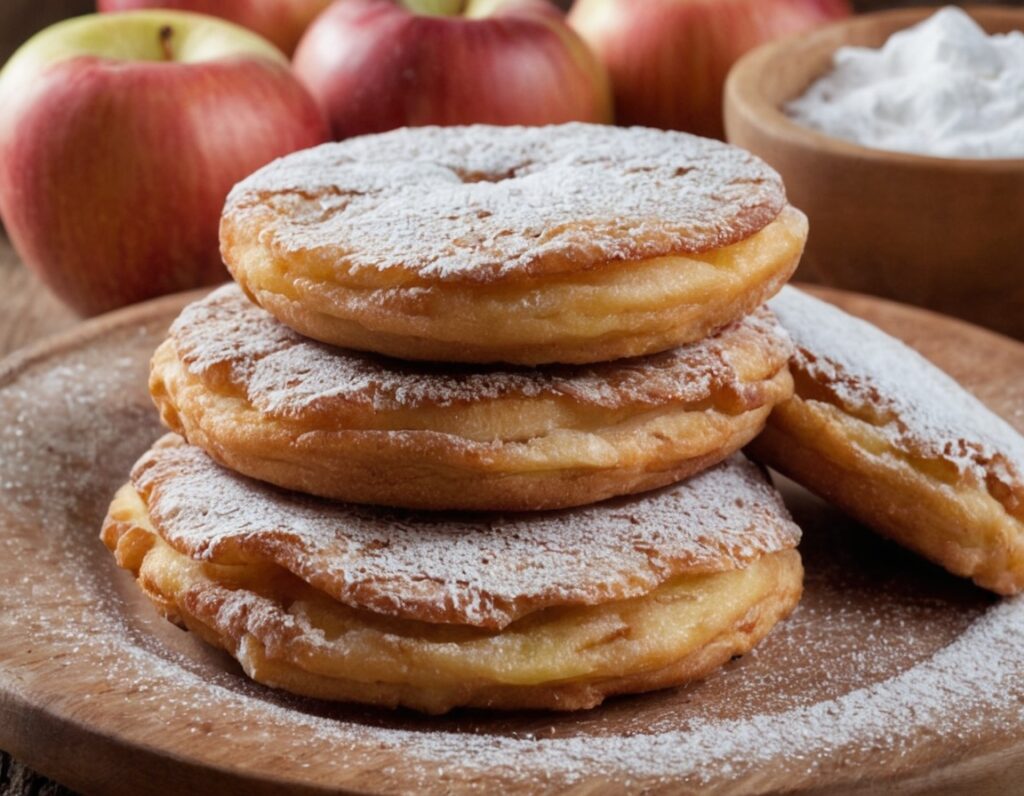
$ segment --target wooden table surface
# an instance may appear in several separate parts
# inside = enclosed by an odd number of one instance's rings
[[[79,318],[51,295],[33,274],[23,267],[6,237],[0,229],[0,357],[45,336],[65,329],[77,323]]]

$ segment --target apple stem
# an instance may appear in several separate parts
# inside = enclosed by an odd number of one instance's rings
[[[165,60],[172,61],[174,57],[171,41],[173,37],[173,28],[169,25],[165,25],[160,28],[158,33],[160,45],[163,51]]]

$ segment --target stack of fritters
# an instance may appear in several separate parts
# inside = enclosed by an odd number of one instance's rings
[[[440,712],[459,706],[572,709],[596,706],[607,694],[655,689],[698,678],[757,643],[798,602],[802,579],[797,530],[764,473],[736,452],[761,432],[774,407],[792,397],[789,338],[763,304],[782,287],[797,265],[807,231],[804,216],[787,205],[779,177],[756,158],[727,145],[672,132],[568,124],[551,128],[420,128],[357,139],[290,155],[239,183],[226,202],[221,250],[237,282],[186,308],[153,358],[150,389],[171,434],[143,456],[111,507],[102,538],[165,615],[232,653],[255,680],[302,694]]]

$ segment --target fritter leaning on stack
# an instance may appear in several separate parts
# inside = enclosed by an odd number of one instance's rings
[[[226,287],[186,309],[153,359],[150,389],[172,434],[143,456],[111,507],[102,538],[165,615],[233,654],[254,679],[298,693],[438,712],[462,705],[572,709],[595,706],[608,694],[665,688],[703,675],[757,643],[799,600],[802,579],[797,530],[764,473],[735,452],[760,432],[772,408],[791,397],[790,341],[763,304],[793,274],[806,236],[806,219],[787,202],[778,175],[741,150],[678,133],[570,125],[539,129],[484,127],[404,130],[309,150],[269,165],[236,187],[225,208],[221,234],[225,260],[242,289]]]
[[[792,335],[796,348],[792,363],[797,395],[775,408],[767,427],[751,447],[753,454],[884,535],[985,588],[1007,596],[1024,590],[1024,437],[921,355],[878,329],[796,289],[788,287],[770,304]]]

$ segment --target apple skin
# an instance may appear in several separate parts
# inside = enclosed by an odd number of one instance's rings
[[[851,14],[849,0],[576,0],[568,15],[569,22],[605,64],[612,82],[617,120],[622,124],[683,130],[708,137],[724,138],[722,107],[724,84],[730,68],[744,53],[771,39],[804,31]]]
[[[333,0],[97,0],[97,9],[101,12],[131,11],[162,8],[201,13],[226,19],[258,33],[270,41],[290,56],[309,25]]]
[[[59,296],[81,314],[94,314],[154,296],[222,281],[227,277],[218,248],[218,222],[226,195],[235,183],[272,159],[328,140],[326,124],[314,101],[289,72],[285,58],[267,42],[228,22],[174,12],[141,12],[126,14],[82,17],[53,26],[25,44],[0,76],[0,215],[21,258]],[[153,33],[166,24],[177,32],[192,26],[198,31],[196,61],[160,62],[131,59],[138,35]],[[95,40],[128,58],[87,55]],[[94,30],[94,20],[107,20]]]
[[[612,117],[610,89],[605,71],[578,37],[566,26],[562,13],[544,0],[509,0],[471,4],[462,14],[417,14],[394,0],[338,0],[309,27],[296,52],[292,68],[325,110],[336,139],[408,126],[469,124],[473,123],[539,125],[573,121],[610,122]]]

